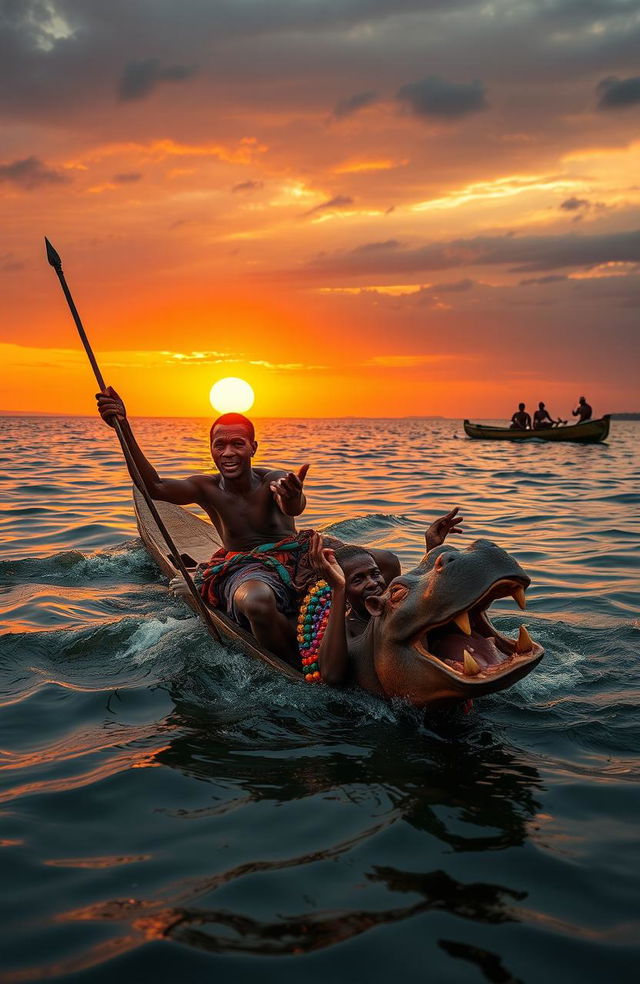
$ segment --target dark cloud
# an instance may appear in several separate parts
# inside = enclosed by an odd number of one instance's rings
[[[573,196],[560,204],[560,209],[573,214],[572,223],[579,223],[588,212],[602,212],[612,207],[600,202],[595,202]]]
[[[68,176],[53,168],[47,166],[38,157],[33,156],[0,165],[0,182],[11,183],[25,190],[33,190],[44,185],[67,183],[70,180]]]
[[[632,309],[640,308],[640,270],[635,273],[624,277],[613,275],[609,277],[588,278],[572,282],[572,290],[585,298],[594,300],[615,302],[616,306]],[[633,350],[629,349],[629,355],[631,355]]]
[[[24,262],[17,260],[15,256],[12,252],[8,252],[0,256],[0,271],[9,273],[18,271],[24,268]]]
[[[326,277],[347,278],[374,275],[388,278],[410,273],[416,274],[459,267],[500,265],[508,267],[514,274],[574,267],[589,268],[608,262],[640,262],[640,230],[595,235],[517,236],[509,234],[501,236],[485,236],[434,243],[415,249],[382,248],[364,253],[359,246],[348,252],[315,258],[307,267],[308,272]]]
[[[612,76],[604,79],[599,83],[596,90],[599,94],[599,108],[603,110],[620,109],[640,104],[640,76],[622,79]]]
[[[389,296],[382,292],[378,292],[380,297],[391,307],[410,307],[414,305],[434,307],[441,305],[441,296],[448,294],[463,294],[477,288],[485,286],[467,277],[459,281],[438,283],[427,286],[416,286],[415,290],[396,296]]]
[[[376,92],[372,91],[365,91],[353,95],[345,99],[340,100],[334,108],[333,113],[334,117],[338,118],[344,118],[371,104],[377,100],[378,96]]]
[[[540,285],[544,285],[567,281],[569,278],[565,275],[548,275],[543,277],[522,279],[519,283],[519,286]]]
[[[590,206],[590,202],[585,199],[580,199],[574,196],[561,203],[560,208],[567,211],[575,211],[583,208],[587,208]]]
[[[397,240],[391,239],[389,240],[362,244],[353,250],[354,253],[363,253],[398,248],[402,244]]]
[[[141,61],[131,62],[125,68],[118,86],[118,96],[121,101],[127,101],[145,98],[160,82],[178,82],[185,81],[195,73],[195,68],[179,65],[174,65],[163,67],[157,59],[147,59]]]
[[[474,0],[350,0],[272,0],[268,5],[262,0],[186,0],[181,5],[162,0],[82,0],[0,0],[0,109],[10,118],[41,119],[47,124],[86,120],[97,127],[111,118],[95,115],[113,103],[113,83],[121,77],[123,66],[140,64],[149,52],[161,67],[199,65],[202,73],[202,107],[190,106],[189,125],[210,133],[209,104],[256,109],[266,104],[280,112],[304,109],[321,113],[350,93],[395,92],[401,79],[419,80],[427,71],[436,78],[484,79],[508,95],[511,117],[544,135],[554,135],[557,120],[565,142],[574,134],[563,114],[575,111],[575,79],[600,79],[615,67],[622,75],[636,72],[638,28],[622,31],[616,21],[623,16],[623,0],[550,0],[542,4],[483,5]],[[186,127],[187,118],[166,120],[169,126]],[[134,111],[126,119],[134,132]],[[505,106],[497,101],[495,120]],[[224,126],[234,115],[224,113]],[[599,31],[588,30],[597,21]]]
[[[304,213],[304,216],[309,216],[322,211],[345,207],[353,203],[353,200],[350,196],[338,195],[331,199],[316,206]]]
[[[433,291],[440,294],[445,293],[452,293],[465,292],[473,288],[477,284],[474,280],[467,278],[461,280],[449,283],[436,284],[432,287]]]
[[[263,182],[255,180],[248,180],[237,184],[232,187],[232,192],[237,193],[251,192],[253,191],[260,190],[263,186]]]
[[[120,173],[113,176],[113,181],[119,184],[135,183],[141,180],[143,175],[139,172],[127,172],[125,173]]]
[[[436,76],[431,76],[417,82],[405,84],[398,90],[396,98],[410,108],[417,116],[456,119],[487,109],[483,83],[477,81],[466,83],[450,82]]]

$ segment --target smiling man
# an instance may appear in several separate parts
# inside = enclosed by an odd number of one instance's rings
[[[247,623],[260,645],[297,662],[295,627],[291,619],[296,610],[300,587],[297,582],[298,565],[307,548],[312,530],[297,532],[293,518],[302,513],[307,502],[302,487],[309,467],[306,463],[297,472],[253,467],[252,460],[258,446],[251,420],[239,414],[224,414],[215,421],[210,432],[211,453],[219,475],[197,474],[182,480],[162,479],[140,449],[133,435],[122,399],[110,386],[105,394],[97,394],[98,409],[104,421],[111,426],[119,419],[138,469],[152,498],[180,505],[197,504],[205,510],[220,535],[223,545],[203,573],[201,593],[208,604],[225,610],[241,623]]]

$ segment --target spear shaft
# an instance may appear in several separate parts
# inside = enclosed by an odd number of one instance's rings
[[[185,580],[191,594],[197,610],[202,617],[209,631],[217,641],[221,641],[220,634],[175,544],[160,515],[134,459],[120,421],[114,416],[114,427],[118,436],[123,453],[133,479],[142,494],[154,520],[167,545],[172,561]],[[56,272],[82,342],[101,392],[106,393],[106,388],[102,374],[93,352],[63,272],[61,258],[45,236],[47,259]]]

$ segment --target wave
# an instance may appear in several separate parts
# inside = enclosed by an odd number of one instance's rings
[[[395,529],[405,527],[410,521],[408,517],[396,514],[374,513],[332,523],[325,527],[322,531],[338,538],[348,540],[352,538],[361,538],[373,532],[378,534],[385,530]]]
[[[151,675],[155,680],[170,680],[175,672],[179,672],[191,655],[194,644],[208,637],[198,621],[180,602],[173,602],[163,593],[163,598],[174,610],[170,612],[130,615],[74,627],[7,633],[3,638],[0,666],[3,677],[3,696],[10,700],[43,682],[90,689],[109,688],[115,685],[129,686],[143,677]],[[148,603],[157,607],[157,596]]]
[[[109,549],[88,553],[77,550],[65,550],[49,556],[0,561],[0,583],[4,585],[18,581],[57,581],[62,578],[65,584],[76,584],[99,579],[111,579],[120,580],[124,577],[148,580],[158,576],[157,568],[142,546],[138,538],[115,545]]]

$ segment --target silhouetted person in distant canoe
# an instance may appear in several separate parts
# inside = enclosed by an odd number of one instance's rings
[[[580,417],[578,423],[581,423],[590,420],[592,416],[592,408],[586,401],[585,396],[580,396],[578,407],[572,411],[572,415]]]
[[[526,430],[531,428],[531,418],[525,409],[525,403],[519,403],[518,410],[512,416],[510,429]]]
[[[538,409],[535,411],[533,419],[533,430],[552,428],[558,421],[554,421],[550,415],[543,402],[539,402]]]

